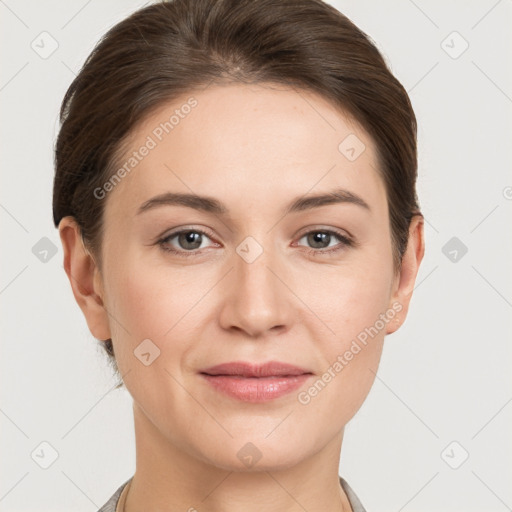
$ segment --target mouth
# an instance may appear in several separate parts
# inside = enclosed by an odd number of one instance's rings
[[[237,361],[217,365],[200,371],[200,373],[212,376],[235,376],[247,378],[280,377],[292,377],[307,374],[312,374],[312,372],[306,369],[286,363],[277,361],[272,361],[261,364],[254,364],[246,362],[241,362]]]
[[[262,364],[255,364],[243,362],[237,362],[225,363],[201,370],[199,373],[215,390],[238,400],[255,403],[273,400],[290,393],[305,383],[314,374],[309,370],[278,361],[273,361]]]

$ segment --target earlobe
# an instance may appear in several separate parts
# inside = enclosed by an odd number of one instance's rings
[[[423,215],[417,214],[411,220],[409,231],[409,237],[407,247],[402,259],[402,264],[399,277],[397,275],[395,288],[392,295],[389,307],[399,302],[401,309],[393,321],[389,322],[387,326],[386,334],[391,334],[396,331],[404,322],[406,317],[420,265],[424,255],[425,250],[424,233],[424,220]]]
[[[101,275],[93,257],[83,244],[80,228],[73,217],[63,217],[59,224],[59,233],[63,248],[64,255],[63,266],[69,279],[74,296],[86,319],[89,329],[94,337],[100,340],[105,340],[111,338],[107,312],[104,305]]]

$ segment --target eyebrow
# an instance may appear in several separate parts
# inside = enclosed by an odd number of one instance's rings
[[[137,211],[137,215],[152,209],[163,206],[183,206],[218,215],[225,215],[230,212],[223,203],[213,197],[207,196],[200,196],[195,194],[167,192],[163,194],[156,196],[144,202]],[[359,196],[347,190],[340,188],[325,193],[308,196],[301,196],[293,200],[287,207],[284,213],[287,214],[311,209],[327,205],[344,203],[357,205],[371,212],[370,205]]]

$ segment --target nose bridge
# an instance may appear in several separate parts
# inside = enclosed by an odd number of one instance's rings
[[[247,237],[236,248],[233,254],[233,270],[230,274],[231,283],[229,296],[225,298],[224,308],[221,316],[224,326],[228,328],[236,326],[251,335],[262,334],[269,329],[288,326],[290,302],[286,296],[289,292],[286,287],[276,275],[280,273],[279,255],[268,239],[265,245],[252,237]]]

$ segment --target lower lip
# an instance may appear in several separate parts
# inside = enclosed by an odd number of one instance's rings
[[[294,376],[288,376],[256,378],[236,376],[225,376],[227,375],[215,376],[201,374],[214,388],[234,398],[242,401],[256,403],[269,401],[285,395],[295,390],[304,384],[305,381],[313,375],[305,374]]]

